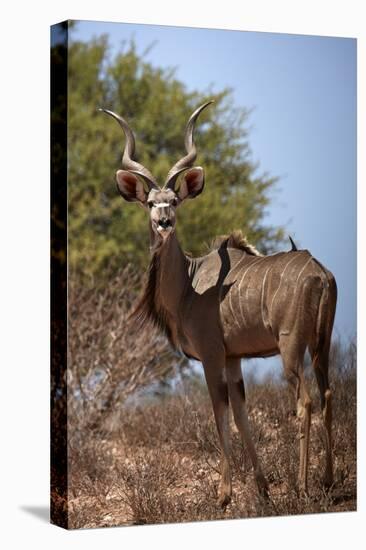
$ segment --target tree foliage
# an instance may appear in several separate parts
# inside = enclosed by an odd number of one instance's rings
[[[196,127],[195,138],[198,149],[197,164],[205,167],[206,185],[202,195],[184,205],[178,212],[178,234],[184,249],[195,255],[201,254],[214,236],[239,228],[263,251],[274,250],[283,237],[282,229],[270,227],[265,223],[265,212],[276,179],[267,175],[257,176],[257,167],[251,160],[247,128],[248,110],[233,107],[232,92],[226,88],[219,93],[188,91],[185,85],[176,78],[174,70],[156,67],[146,61],[146,54],[139,54],[134,43],[125,44],[116,57],[110,55],[107,37],[101,37],[88,42],[71,41],[68,64],[69,76],[68,100],[69,104],[68,164],[69,215],[68,219],[69,259],[72,272],[81,274],[85,281],[115,271],[131,262],[140,267],[145,266],[148,258],[148,222],[146,212],[135,204],[124,202],[116,191],[115,172],[120,166],[124,137],[119,125],[96,110],[101,106],[116,111],[127,119],[136,135],[136,159],[146,166],[162,185],[171,166],[185,153],[183,140],[185,127],[189,116],[196,107],[208,99],[214,99],[215,103],[202,113]]]

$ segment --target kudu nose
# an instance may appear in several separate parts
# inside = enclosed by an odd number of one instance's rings
[[[167,218],[161,218],[158,223],[162,228],[166,229],[170,226],[172,225],[171,222],[171,220]]]

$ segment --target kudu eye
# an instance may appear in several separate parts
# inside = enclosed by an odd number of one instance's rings
[[[178,202],[178,199],[175,197],[174,197],[171,202],[171,203],[173,206],[177,206]]]
[[[154,202],[152,201],[148,201],[148,203],[147,203],[149,208],[151,209],[154,205]]]

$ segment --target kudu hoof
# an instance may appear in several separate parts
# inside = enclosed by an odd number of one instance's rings
[[[260,474],[256,474],[255,478],[258,489],[260,496],[261,496],[266,499],[269,499],[269,487],[268,483],[266,479],[262,473],[258,473]]]
[[[309,494],[308,487],[303,485],[300,485],[299,484],[297,494],[298,492],[298,497],[301,499],[305,499],[305,500],[309,499]]]
[[[225,510],[227,506],[231,501],[231,495],[227,494],[222,494],[224,495],[219,495],[218,500],[217,498],[217,503],[219,507],[223,509],[221,510]]]
[[[331,476],[325,475],[322,482],[323,486],[323,488],[327,491],[329,491],[332,487],[334,483],[333,476]]]

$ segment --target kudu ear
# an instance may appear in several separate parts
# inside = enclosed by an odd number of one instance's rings
[[[135,201],[142,202],[140,203],[145,204],[147,199],[147,193],[144,188],[143,184],[137,176],[131,172],[124,170],[118,170],[116,174],[117,187],[120,193],[125,200],[130,202]]]
[[[194,198],[202,192],[204,185],[204,170],[200,167],[195,167],[188,170],[185,174],[182,181],[178,192],[178,196],[182,201],[188,198]]]

